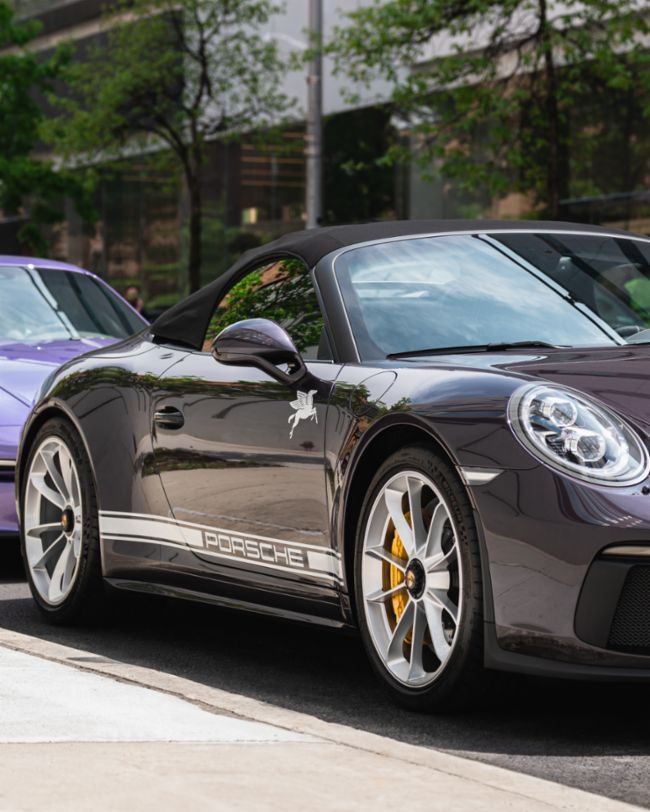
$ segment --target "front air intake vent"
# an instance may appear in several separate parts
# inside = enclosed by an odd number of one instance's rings
[[[650,566],[638,565],[631,568],[628,573],[623,586],[611,626],[608,647],[620,650],[642,654],[650,654]]]

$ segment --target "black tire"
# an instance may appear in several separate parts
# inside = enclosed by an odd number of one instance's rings
[[[39,611],[49,622],[60,625],[93,622],[103,617],[106,607],[106,592],[102,575],[97,501],[93,474],[82,440],[75,428],[66,419],[54,418],[44,423],[37,433],[32,444],[25,469],[26,474],[21,488],[20,511],[21,524],[20,547],[30,589]],[[72,589],[62,602],[52,605],[41,596],[34,582],[28,561],[25,540],[25,497],[29,474],[36,451],[47,438],[56,438],[64,442],[76,465],[79,479],[83,515],[79,563],[74,578]]]
[[[373,669],[393,699],[411,710],[423,712],[454,712],[475,705],[487,687],[488,676],[483,667],[483,613],[482,580],[479,544],[471,507],[466,491],[455,472],[446,462],[426,447],[413,445],[404,448],[393,454],[380,466],[369,487],[361,508],[355,541],[354,582],[357,617],[363,643]],[[407,470],[421,472],[433,482],[444,497],[456,527],[463,579],[462,611],[451,653],[433,682],[423,687],[408,687],[393,676],[374,646],[368,624],[362,586],[362,574],[361,570],[365,532],[372,508],[382,488],[393,476]]]

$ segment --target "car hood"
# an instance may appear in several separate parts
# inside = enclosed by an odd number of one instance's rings
[[[37,344],[0,344],[0,458],[14,458],[23,424],[44,380],[51,372],[62,364],[84,353],[115,343],[115,339],[94,338],[75,340],[61,340]]]
[[[32,344],[15,343],[11,344],[0,344],[0,388],[27,406],[31,405],[42,383],[50,372],[70,360],[87,352],[115,343],[116,339],[94,338],[93,339],[61,340]],[[0,413],[0,426],[2,423],[2,417]]]
[[[494,353],[457,355],[446,359],[458,366],[506,372],[560,384],[592,395],[610,406],[620,414],[633,420],[646,434],[650,435],[650,346],[629,346],[624,347],[571,349],[557,348],[531,352],[513,351]]]

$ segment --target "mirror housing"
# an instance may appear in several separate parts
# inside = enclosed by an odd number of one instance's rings
[[[291,385],[299,381],[307,372],[303,359],[286,331],[276,323],[267,319],[255,318],[237,322],[224,328],[213,341],[211,353],[218,362],[228,365],[247,366],[257,367],[283,383]],[[280,369],[282,365],[288,365],[288,372]]]

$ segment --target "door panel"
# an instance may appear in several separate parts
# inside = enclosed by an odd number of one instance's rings
[[[341,572],[340,559],[331,546],[324,469],[324,432],[328,396],[339,367],[328,363],[309,364],[311,373],[320,376],[297,388],[305,393],[304,397],[255,368],[223,366],[206,353],[189,353],[162,376],[152,404],[152,415],[158,415],[153,427],[156,468],[160,474],[172,512],[187,546],[202,564],[221,577],[229,571],[237,580],[271,583],[278,578],[309,582],[329,588],[338,587]]]

